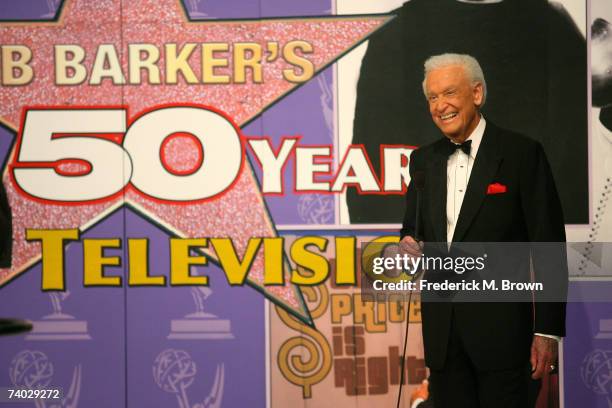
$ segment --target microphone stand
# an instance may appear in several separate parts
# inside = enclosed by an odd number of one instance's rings
[[[417,243],[421,241],[420,236],[420,229],[421,197],[425,182],[425,175],[423,171],[416,171],[414,174],[413,180],[416,191],[416,213],[414,238]],[[413,291],[410,290],[406,312],[406,325],[404,337],[403,349],[400,367],[400,377],[398,395],[396,408],[400,407],[402,391],[405,378],[405,364],[410,321],[409,312],[410,314],[411,300]],[[420,278],[421,270],[413,275],[413,281],[416,281]]]

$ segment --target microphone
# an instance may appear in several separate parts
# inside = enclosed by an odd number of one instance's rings
[[[425,185],[425,172],[421,170],[414,172],[412,179],[417,193],[416,200],[416,216],[414,238],[417,241],[422,241],[422,237],[420,233],[421,215],[421,204],[422,198],[421,198]]]
[[[414,172],[411,181],[414,185],[417,194],[416,199],[416,215],[414,236],[414,240],[418,242],[423,240],[420,233],[421,205],[422,194],[425,186],[425,171],[419,170]],[[405,374],[405,364],[410,321],[409,315],[412,295],[412,289],[408,296],[408,304],[406,314],[406,326],[404,335],[403,350],[400,366],[400,380],[396,408],[400,407],[402,391]],[[412,278],[416,281],[419,277],[421,272],[417,272]]]
[[[5,335],[22,333],[31,331],[33,327],[32,323],[28,321],[20,319],[16,319],[0,318],[0,336]]]

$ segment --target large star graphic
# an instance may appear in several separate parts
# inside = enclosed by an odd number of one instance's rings
[[[313,52],[307,56],[314,63],[315,73],[322,70],[390,20],[391,16],[349,16],[223,21],[190,21],[178,0],[145,0],[129,2],[118,0],[66,0],[56,21],[22,23],[10,22],[0,23],[0,35],[3,45],[16,44],[27,46],[34,53],[30,64],[35,73],[34,79],[26,85],[0,87],[0,121],[15,132],[20,128],[22,111],[26,107],[126,106],[134,115],[158,105],[179,104],[202,104],[221,110],[242,127],[301,84],[285,81],[281,71],[292,67],[276,55],[266,55],[263,63],[264,79],[262,83],[218,84],[189,83],[188,78],[180,75],[177,83],[167,85],[161,68],[161,84],[150,84],[145,79],[139,84],[115,85],[108,77],[98,85],[89,85],[87,80],[76,86],[57,86],[54,79],[54,46],[77,44],[85,50],[84,66],[90,73],[97,48],[102,44],[113,44],[118,53],[123,73],[128,73],[128,44],[152,44],[162,50],[169,42],[181,48],[184,44],[253,42],[261,44],[263,50],[274,50],[274,43],[281,45],[298,38],[312,44]],[[25,228],[48,229],[89,228],[123,205],[129,206],[177,237],[231,237],[239,255],[245,252],[249,237],[274,237],[276,233],[251,166],[247,161],[231,190],[211,200],[185,205],[154,201],[133,189],[126,189],[123,195],[103,202],[69,206],[58,203],[43,203],[33,200],[16,187],[10,175],[10,165],[15,162],[15,150],[13,146],[3,177],[13,212],[13,266],[9,269],[0,270],[0,285],[4,284],[41,260],[41,246],[25,240]],[[263,256],[259,253],[249,273],[248,281],[266,296],[306,322],[311,321],[298,288],[293,285],[263,287],[264,266]],[[190,146],[174,143],[165,154],[179,167],[182,161],[190,159]],[[196,46],[189,60],[194,75],[201,79],[200,48]],[[157,64],[163,67],[165,62],[163,51]],[[215,252],[207,252],[208,256],[215,260]],[[232,72],[229,67],[218,71]]]

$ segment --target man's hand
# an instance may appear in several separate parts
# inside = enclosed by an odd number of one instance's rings
[[[382,255],[386,258],[394,258],[399,255],[401,257],[407,255],[412,258],[415,257],[420,257],[422,253],[421,246],[422,248],[422,243],[415,241],[411,236],[405,236],[398,244],[388,245],[384,250]],[[393,269],[386,269],[384,272],[384,276],[388,278],[397,278],[404,272],[401,267],[400,269],[395,268]]]
[[[417,388],[411,395],[411,400],[410,398],[411,407],[417,399],[419,399],[425,401],[428,399],[429,395],[429,387],[428,389],[429,384],[427,379],[426,379],[422,381],[422,382]]]
[[[422,254],[422,243],[416,241],[413,237],[409,236],[405,236],[399,243],[400,254],[407,254],[413,257],[420,257]]]
[[[532,369],[532,379],[539,379],[552,371],[557,363],[558,355],[558,341],[554,339],[537,335],[534,335],[531,348],[531,354],[530,361]]]

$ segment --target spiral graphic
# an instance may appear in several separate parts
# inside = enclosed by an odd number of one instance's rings
[[[302,387],[303,398],[312,398],[312,385],[319,383],[328,375],[332,366],[331,348],[324,335],[309,326],[303,324],[284,310],[277,306],[276,311],[280,319],[289,327],[299,332],[300,335],[287,340],[280,346],[278,354],[278,367],[285,378],[292,383]],[[322,290],[319,299],[325,309],[327,306],[327,290]],[[317,308],[317,315],[325,311]],[[314,293],[310,293],[308,297],[314,298]],[[306,355],[302,354],[303,348],[307,351]]]

